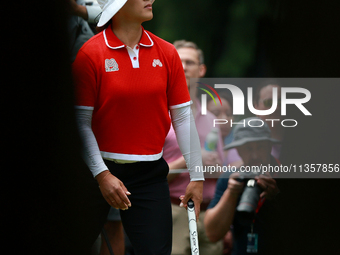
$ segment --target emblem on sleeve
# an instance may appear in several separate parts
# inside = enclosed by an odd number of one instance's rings
[[[152,65],[154,67],[158,66],[157,65],[161,67],[163,66],[160,60],[158,59],[154,59]]]
[[[118,71],[119,70],[118,65],[115,59],[113,58],[109,59],[105,59],[105,68],[106,72]]]

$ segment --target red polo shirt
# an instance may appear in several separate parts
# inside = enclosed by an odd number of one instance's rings
[[[79,51],[73,66],[73,70],[77,99],[76,108],[93,110],[92,129],[97,140],[101,153],[104,158],[145,161],[157,160],[161,157],[165,138],[170,128],[169,109],[191,104],[181,61],[174,46],[149,32],[143,30],[141,40],[133,49],[123,44],[115,35],[109,25],[107,29],[91,38]]]

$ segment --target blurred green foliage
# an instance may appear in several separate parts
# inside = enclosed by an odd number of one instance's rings
[[[144,27],[158,36],[172,43],[176,40],[183,39],[193,41],[203,50],[205,57],[205,62],[208,69],[206,77],[254,77],[264,75],[264,68],[265,63],[262,59],[265,53],[262,48],[266,45],[260,42],[267,39],[260,36],[262,27],[269,29],[273,14],[274,6],[269,0],[259,0],[255,1],[243,0],[232,0],[228,1],[218,0],[202,1],[204,0],[188,0],[184,1],[176,0],[156,0],[153,6],[154,17],[152,21],[147,22],[143,24]]]

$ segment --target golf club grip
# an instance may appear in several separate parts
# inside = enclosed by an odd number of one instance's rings
[[[187,204],[188,206],[187,208],[189,224],[190,243],[191,247],[191,254],[194,255],[199,255],[199,251],[198,236],[196,219],[194,203],[190,198]]]

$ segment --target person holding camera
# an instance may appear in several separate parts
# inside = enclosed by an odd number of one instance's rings
[[[233,233],[234,242],[232,254],[235,255],[254,253],[259,254],[267,254],[271,248],[268,239],[274,234],[270,230],[273,218],[277,216],[275,210],[277,210],[275,198],[279,191],[276,181],[268,174],[261,174],[261,171],[249,171],[249,169],[256,169],[261,170],[261,166],[266,165],[278,166],[281,163],[271,155],[272,144],[280,142],[271,138],[270,129],[266,123],[255,117],[251,117],[240,121],[235,128],[233,141],[223,149],[236,148],[244,163],[236,172],[231,174],[227,172],[222,174],[217,183],[214,197],[207,209],[204,221],[207,236],[212,242],[216,242],[222,238],[231,229]]]

